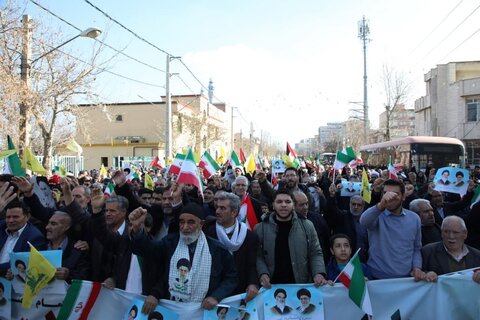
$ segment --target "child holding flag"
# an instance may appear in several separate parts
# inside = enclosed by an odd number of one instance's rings
[[[343,269],[349,262],[352,254],[351,240],[346,234],[338,233],[333,235],[330,239],[330,250],[333,256],[332,257],[326,268],[328,284],[334,285],[334,283]],[[370,273],[367,266],[365,264],[361,263],[362,268],[364,276],[368,279],[370,278]]]

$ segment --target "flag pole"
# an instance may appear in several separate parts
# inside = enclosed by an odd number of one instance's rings
[[[347,265],[351,263],[351,262],[358,254],[361,249],[362,248],[358,248],[358,249],[355,254],[351,257]],[[343,271],[344,270],[346,266],[345,265],[344,269],[339,273],[333,282],[334,283],[335,283],[343,272]]]

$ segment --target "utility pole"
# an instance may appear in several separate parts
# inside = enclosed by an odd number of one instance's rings
[[[367,82],[367,59],[366,61],[367,44],[371,39],[369,38],[370,32],[368,22],[369,21],[365,19],[364,15],[362,20],[358,22],[358,37],[362,40],[363,48],[364,72],[363,81],[364,79],[364,99],[363,103],[364,123],[364,144],[368,144],[368,132],[369,124],[368,105]]]
[[[20,153],[22,153],[29,144],[30,136],[29,137],[30,129],[29,119],[30,115],[29,105],[30,75],[30,71],[31,49],[30,45],[31,39],[31,18],[27,15],[23,15],[22,22],[23,26],[22,35],[22,43],[21,66],[21,81],[22,85],[21,100],[19,108],[20,109],[19,132],[19,145]]]
[[[175,57],[167,54],[166,59],[166,86],[165,84],[166,91],[166,118],[165,123],[166,121],[165,144],[165,161],[167,161],[172,155],[173,137],[172,120],[172,109],[171,100],[170,83],[170,79],[173,74],[170,71],[170,62],[174,59],[178,59],[181,57]]]

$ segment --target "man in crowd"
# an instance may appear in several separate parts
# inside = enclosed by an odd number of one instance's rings
[[[324,277],[325,273],[325,267],[321,247],[313,224],[303,216],[298,216],[294,210],[293,196],[286,190],[280,190],[275,192],[273,204],[274,212],[267,217],[260,223],[256,225],[254,231],[260,242],[257,252],[257,269],[260,279],[260,285],[270,289],[271,284],[306,283],[313,281],[314,285],[318,287],[327,283]]]
[[[411,211],[416,212],[419,216],[421,221],[422,241],[422,246],[433,242],[437,242],[441,240],[441,230],[439,225],[435,221],[434,213],[433,209],[428,200],[424,199],[416,199],[411,202],[409,207]]]
[[[141,207],[137,209],[128,216],[132,227],[132,234],[135,235],[132,242],[134,254],[157,260],[163,268],[164,272],[161,278],[162,296],[160,297],[180,302],[199,302],[203,308],[211,311],[222,299],[231,295],[237,286],[238,277],[235,268],[233,257],[218,241],[208,237],[201,231],[204,221],[203,210],[198,204],[190,203],[182,208],[179,218],[179,233],[173,233],[156,242],[150,240],[141,229],[147,211]],[[191,268],[188,274],[188,282],[178,283],[179,275],[177,264],[182,259],[189,260]]]
[[[467,237],[467,229],[465,223],[462,218],[455,216],[448,216],[443,220],[441,228],[442,236],[442,241],[431,243],[422,248],[421,252],[423,260],[423,270],[428,271],[428,275],[432,280],[430,281],[435,281],[438,275],[449,273],[480,266],[480,251],[463,243]],[[480,283],[480,270],[475,270],[472,278],[475,282]]]
[[[251,196],[247,194],[247,191],[249,184],[247,177],[243,176],[237,176],[233,185],[232,190],[241,200],[244,204],[247,197]],[[256,198],[250,197],[251,202],[257,218],[257,222],[261,220],[262,214],[261,204]],[[245,220],[246,212],[241,209],[240,214],[240,220]],[[243,207],[246,208],[246,206]]]
[[[337,205],[336,199],[337,187],[333,182],[329,188],[329,197],[327,197],[327,209],[325,215],[324,215],[327,222],[332,231],[332,234],[342,233],[347,235],[351,239],[352,245],[352,251],[355,252],[360,248],[359,256],[362,262],[366,262],[368,254],[368,239],[367,230],[360,222],[360,218],[365,209],[365,202],[361,196],[357,195],[350,197],[349,210],[341,210]]]
[[[322,250],[324,256],[324,260],[325,264],[329,261],[331,255],[329,251],[329,246],[330,230],[324,217],[318,212],[310,211],[309,209],[309,205],[307,196],[303,192],[298,190],[293,192],[294,202],[294,209],[297,215],[303,216],[313,223],[315,228]]]
[[[238,274],[238,285],[234,294],[246,293],[246,300],[247,302],[254,298],[258,293],[258,280],[256,270],[256,255],[258,242],[254,234],[250,231],[245,223],[238,221],[237,217],[239,213],[241,201],[237,195],[230,193],[223,192],[216,195],[216,220],[205,225],[204,231],[207,236],[217,239],[233,254]]]
[[[17,199],[14,199],[5,206],[6,216],[5,220],[0,221],[0,274],[4,276],[6,272],[10,267],[10,260],[9,253],[14,252],[21,252],[30,251],[29,241],[37,250],[46,250],[46,243],[43,234],[34,226],[27,221],[30,219],[29,208]]]
[[[369,240],[369,257],[366,265],[371,269],[372,276],[376,279],[383,279],[413,276],[417,282],[425,278],[425,274],[421,269],[422,265],[421,254],[421,226],[420,219],[417,214],[402,207],[402,203],[405,198],[405,188],[403,182],[396,180],[386,180],[383,186],[383,194],[380,202],[376,205],[366,210],[360,217],[360,223],[368,230]]]

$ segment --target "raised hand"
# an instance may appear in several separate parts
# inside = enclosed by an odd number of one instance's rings
[[[22,192],[26,197],[30,197],[33,195],[34,191],[34,186],[33,184],[29,182],[29,180],[24,177],[17,176],[13,176],[11,180],[13,184],[15,184],[20,192]]]

